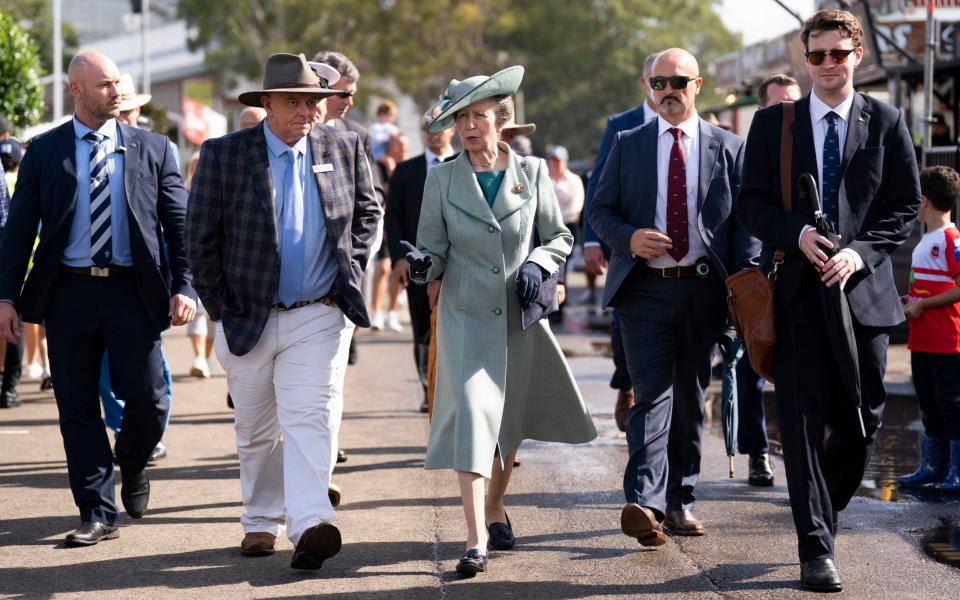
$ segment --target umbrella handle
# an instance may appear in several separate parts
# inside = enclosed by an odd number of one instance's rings
[[[730,456],[728,459],[729,478],[734,478],[734,457]]]

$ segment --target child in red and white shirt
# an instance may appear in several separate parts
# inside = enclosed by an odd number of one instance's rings
[[[904,297],[904,311],[909,321],[908,347],[911,351],[912,376],[920,406],[925,435],[921,440],[921,463],[916,472],[898,479],[901,487],[942,486],[943,491],[960,491],[960,285],[960,232],[950,219],[950,213],[960,197],[960,175],[950,167],[938,166],[924,169],[920,175],[922,197],[919,218],[927,231],[913,251],[909,295]]]

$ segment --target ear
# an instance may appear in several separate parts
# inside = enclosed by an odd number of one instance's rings
[[[854,68],[858,67],[862,60],[864,53],[864,49],[862,45],[855,50],[854,56]]]

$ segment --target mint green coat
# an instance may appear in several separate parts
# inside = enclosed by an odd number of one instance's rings
[[[426,179],[418,233],[418,246],[433,259],[425,281],[443,277],[437,327],[437,375],[433,417],[425,465],[429,470],[446,468],[477,473],[489,478],[495,449],[499,446],[502,458],[518,448],[523,439],[582,444],[596,438],[596,430],[571,372],[545,319],[523,331],[520,324],[520,305],[514,289],[517,269],[529,260],[550,273],[557,272],[571,251],[574,238],[564,225],[545,161],[535,158],[520,158],[501,142],[500,150],[509,152],[508,165],[492,210],[485,200],[465,151],[455,160],[431,169]],[[540,235],[540,246],[531,249],[535,226]]]

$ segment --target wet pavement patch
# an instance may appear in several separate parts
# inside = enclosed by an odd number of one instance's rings
[[[957,522],[946,519],[941,519],[943,524],[939,527],[919,531],[922,547],[926,555],[939,562],[953,567],[960,568],[960,526]]]

